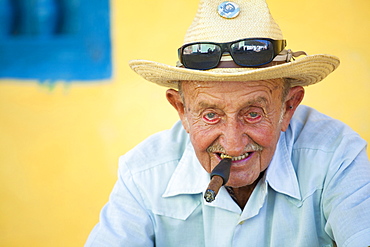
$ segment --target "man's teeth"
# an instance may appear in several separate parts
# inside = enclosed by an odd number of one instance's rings
[[[247,158],[249,155],[249,153],[247,153],[240,156],[234,157],[233,156],[232,160],[235,161],[241,160]]]
[[[222,158],[220,159],[231,158],[233,162],[234,161],[238,161],[246,158],[249,156],[249,153],[246,153],[242,155],[235,157],[234,157],[221,153],[220,157]]]

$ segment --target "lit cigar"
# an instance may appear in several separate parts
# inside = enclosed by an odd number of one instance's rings
[[[211,173],[211,180],[205,193],[204,198],[209,203],[215,200],[216,195],[217,196],[218,192],[221,187],[222,186],[226,184],[229,178],[231,164],[232,160],[232,156],[223,155],[222,158],[223,158],[220,162],[213,170]]]

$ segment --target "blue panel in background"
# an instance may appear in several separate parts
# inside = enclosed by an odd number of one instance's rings
[[[75,80],[98,80],[111,78],[112,72],[110,29],[110,15],[109,0],[0,0],[0,78],[29,79],[37,79],[41,81],[49,80],[53,81],[60,80],[70,81]]]

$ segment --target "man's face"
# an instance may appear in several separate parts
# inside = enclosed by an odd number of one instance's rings
[[[211,172],[221,159],[221,154],[226,154],[233,157],[228,186],[240,187],[252,184],[268,166],[273,156],[283,123],[285,122],[284,117],[285,110],[282,98],[283,90],[283,82],[280,78],[275,80],[240,82],[186,82],[182,84],[184,104],[183,110],[178,110],[185,129],[189,134],[198,159],[207,172]]]

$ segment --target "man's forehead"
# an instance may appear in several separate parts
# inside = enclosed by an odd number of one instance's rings
[[[219,82],[215,83],[209,82],[189,82],[189,84],[185,86],[183,97],[184,103],[189,106],[191,105],[197,109],[216,108],[233,106],[237,108],[239,107],[244,108],[254,105],[255,106],[266,107],[275,102],[280,102],[282,93],[282,83],[275,81],[270,80],[266,81],[238,82]]]
[[[279,78],[277,79],[264,80],[246,81],[232,81],[228,82],[218,81],[186,81],[182,82],[180,88],[186,92],[186,94],[191,94],[198,90],[210,91],[217,90],[221,89],[226,91],[234,89],[243,90],[248,90],[248,88],[261,86],[262,87],[267,87],[271,89],[271,90],[275,90],[279,88],[282,88],[283,84],[283,79]]]

